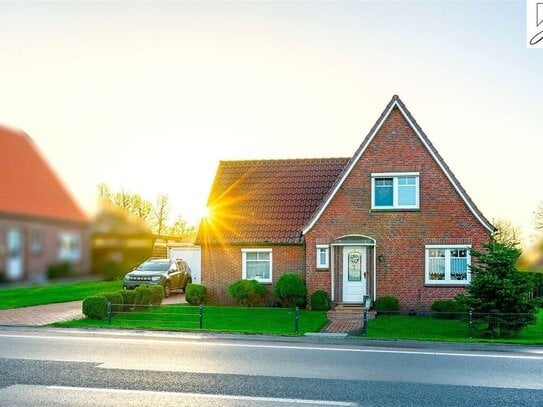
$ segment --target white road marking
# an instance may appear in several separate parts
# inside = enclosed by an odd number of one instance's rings
[[[66,341],[90,341],[126,343],[157,344],[162,344],[167,343],[171,345],[213,346],[222,347],[272,349],[341,352],[366,353],[397,354],[460,357],[505,359],[542,360],[543,354],[536,350],[534,355],[490,354],[460,352],[450,352],[415,350],[387,349],[371,349],[349,348],[326,347],[289,345],[280,345],[258,344],[215,342],[197,342],[184,340],[180,341],[172,341],[176,338],[169,339],[135,338],[126,337],[126,338],[63,336],[0,334],[0,337],[5,337],[25,339],[52,339]]]
[[[258,402],[269,402],[280,403],[303,404],[337,406],[344,406],[353,407],[358,406],[358,403],[324,400],[313,400],[301,399],[281,398],[261,397],[215,394],[192,393],[176,392],[169,392],[138,390],[116,389],[79,387],[57,386],[48,386],[47,389],[58,390],[110,393],[150,395],[158,395],[182,397],[227,400],[253,401]]]

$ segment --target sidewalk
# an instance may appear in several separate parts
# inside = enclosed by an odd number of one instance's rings
[[[39,326],[61,321],[65,321],[84,317],[82,313],[82,301],[69,302],[35,306],[11,309],[0,310],[0,325],[9,326]],[[163,300],[163,304],[171,304],[186,303],[184,294],[175,294]]]

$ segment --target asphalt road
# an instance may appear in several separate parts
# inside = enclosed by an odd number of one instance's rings
[[[323,405],[396,406],[444,405],[473,406],[481,405],[543,406],[543,349],[527,349],[522,352],[493,347],[483,351],[468,350],[460,347],[378,347],[352,340],[330,341],[286,340],[261,337],[216,337],[190,334],[104,333],[75,331],[2,329],[0,333],[0,405],[19,406],[49,405],[84,406],[142,406],[146,405],[231,406]]]

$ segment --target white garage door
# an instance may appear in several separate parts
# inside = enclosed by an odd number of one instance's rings
[[[181,247],[168,247],[168,257],[171,259],[182,259],[186,261],[191,269],[192,275],[192,281],[197,284],[201,284],[201,250],[199,246],[183,246]]]

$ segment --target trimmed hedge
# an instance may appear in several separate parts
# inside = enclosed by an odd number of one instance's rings
[[[468,312],[468,308],[466,305],[459,302],[453,299],[447,300],[437,300],[432,303],[431,310],[437,314],[433,314],[436,318],[447,319],[459,319],[464,313]]]
[[[399,311],[399,303],[397,298],[392,296],[383,296],[377,298],[374,305],[375,310],[379,312],[395,312]]]
[[[107,310],[107,304],[108,300],[103,296],[97,295],[99,296],[92,296],[88,297],[83,301],[82,306],[82,311],[84,315],[88,318],[93,319],[98,319],[98,320],[107,318],[108,313]]]
[[[151,305],[153,297],[152,290],[146,285],[143,285],[136,287],[134,291],[135,291],[139,294],[138,296],[138,300],[137,305],[143,306],[147,306]]]
[[[283,307],[289,308],[293,308],[296,306],[304,306],[306,299],[307,289],[303,281],[299,275],[295,273],[285,273],[280,277],[275,286],[274,293]]]
[[[110,292],[102,293],[98,294],[103,297],[112,304],[112,313],[117,313],[122,311],[123,310],[124,300],[123,302],[123,297],[120,291],[116,291],[114,292]]]
[[[164,288],[160,285],[152,285],[148,287],[151,289],[152,298],[151,299],[151,304],[154,305],[161,305],[162,302],[164,298]]]
[[[329,299],[328,294],[326,291],[322,290],[316,290],[311,296],[310,300],[311,304],[311,309],[314,310],[322,311],[326,311],[330,310],[330,303]]]
[[[135,291],[131,290],[121,290],[118,292],[120,292],[123,298],[123,305],[124,303],[123,310],[125,311],[129,311],[133,309],[136,302],[137,293]]]
[[[235,282],[228,287],[228,291],[231,296],[236,300],[238,304],[245,307],[249,307],[263,304],[263,298],[266,291],[265,286],[261,283],[255,280],[246,280],[242,279]]]
[[[204,285],[189,283],[186,288],[185,298],[188,303],[192,305],[198,305],[207,303],[207,289]]]
[[[68,277],[72,275],[73,273],[72,265],[68,262],[59,262],[61,263],[48,264],[46,272],[48,279],[55,279]]]

